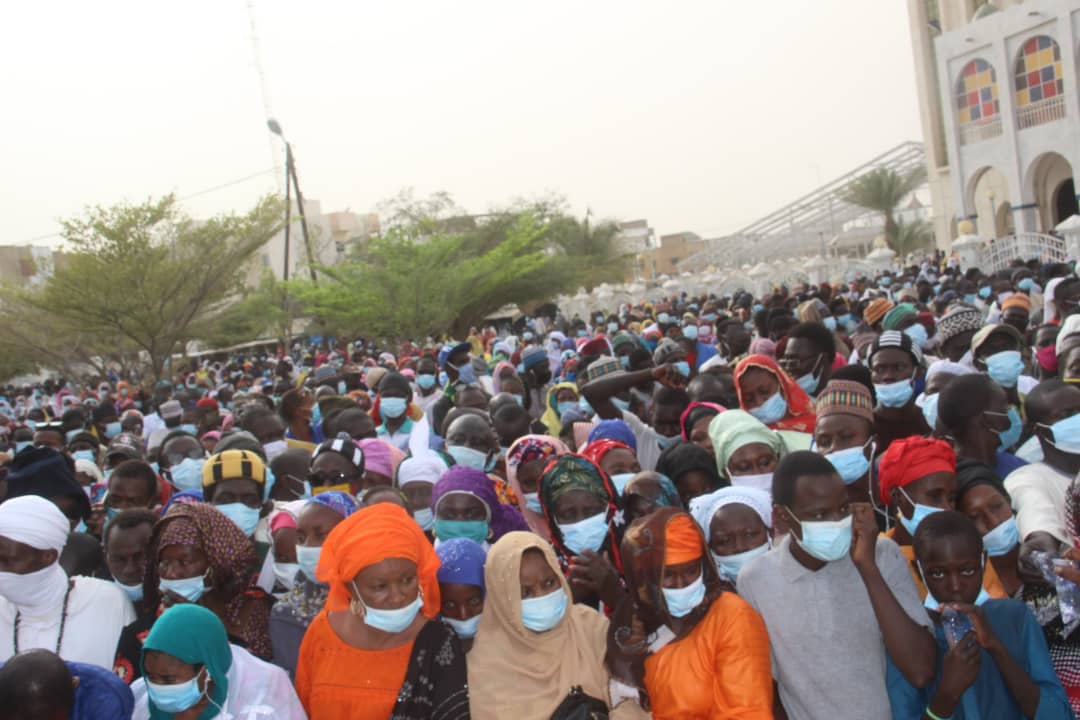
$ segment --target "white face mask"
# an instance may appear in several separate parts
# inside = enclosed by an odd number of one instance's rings
[[[57,561],[41,570],[25,574],[20,574],[9,572],[0,572],[0,594],[19,609],[29,615],[39,615],[60,607],[68,588],[68,577]]]
[[[274,562],[273,568],[276,581],[288,590],[290,590],[294,587],[300,568],[299,563],[284,563]]]
[[[771,495],[773,473],[760,473],[762,474],[742,475],[734,475],[730,478],[732,486],[752,487],[766,492]]]

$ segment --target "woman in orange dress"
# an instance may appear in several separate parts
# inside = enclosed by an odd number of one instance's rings
[[[772,719],[774,694],[767,632],[762,617],[737,595],[724,589],[701,532],[688,514],[672,508],[662,508],[629,527],[622,544],[624,567],[631,594],[617,611],[608,629],[608,661],[613,677],[638,691],[640,702],[656,720],[709,718]]]
[[[440,598],[437,574],[440,562],[425,534],[403,508],[388,502],[360,509],[335,527],[324,543],[316,574],[330,588],[325,609],[314,618],[301,644],[296,675],[296,690],[311,720],[374,720],[422,718],[436,720],[468,720],[469,710],[465,655],[453,630],[437,620]]]

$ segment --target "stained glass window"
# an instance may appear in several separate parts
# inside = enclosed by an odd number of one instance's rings
[[[959,125],[989,120],[999,114],[999,105],[996,73],[990,64],[981,59],[974,59],[966,65],[957,84],[956,95]]]
[[[1025,42],[1016,64],[1015,82],[1016,86],[1016,102],[1018,108],[1062,95],[1064,90],[1060,47],[1050,36],[1041,35],[1031,38]]]

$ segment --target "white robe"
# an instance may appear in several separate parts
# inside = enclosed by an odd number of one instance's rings
[[[135,620],[135,613],[131,602],[121,589],[111,582],[77,575],[68,600],[68,609],[59,656],[66,661],[86,663],[113,670],[119,637],[124,627]],[[60,629],[62,610],[59,604],[54,610],[37,617],[21,614],[19,626],[19,651],[37,648],[55,651]],[[4,598],[0,597],[0,659],[5,660],[14,655],[13,630],[16,607]]]
[[[285,670],[257,658],[236,645],[231,645],[232,663],[227,675],[228,685],[228,695],[217,720],[306,720],[307,716]],[[140,677],[130,686],[135,699],[133,720],[145,720],[149,718],[149,703],[145,680]]]

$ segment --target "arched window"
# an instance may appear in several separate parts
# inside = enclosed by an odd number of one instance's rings
[[[975,59],[965,65],[957,82],[955,91],[957,112],[957,121],[960,131],[960,140],[962,145],[978,142],[1001,134],[997,80],[995,71],[989,63],[981,59]]]
[[[1065,112],[1063,78],[1060,47],[1050,36],[1042,35],[1030,38],[1024,43],[1016,63],[1015,77],[1018,124],[1020,128],[1027,128],[1065,118]]]

